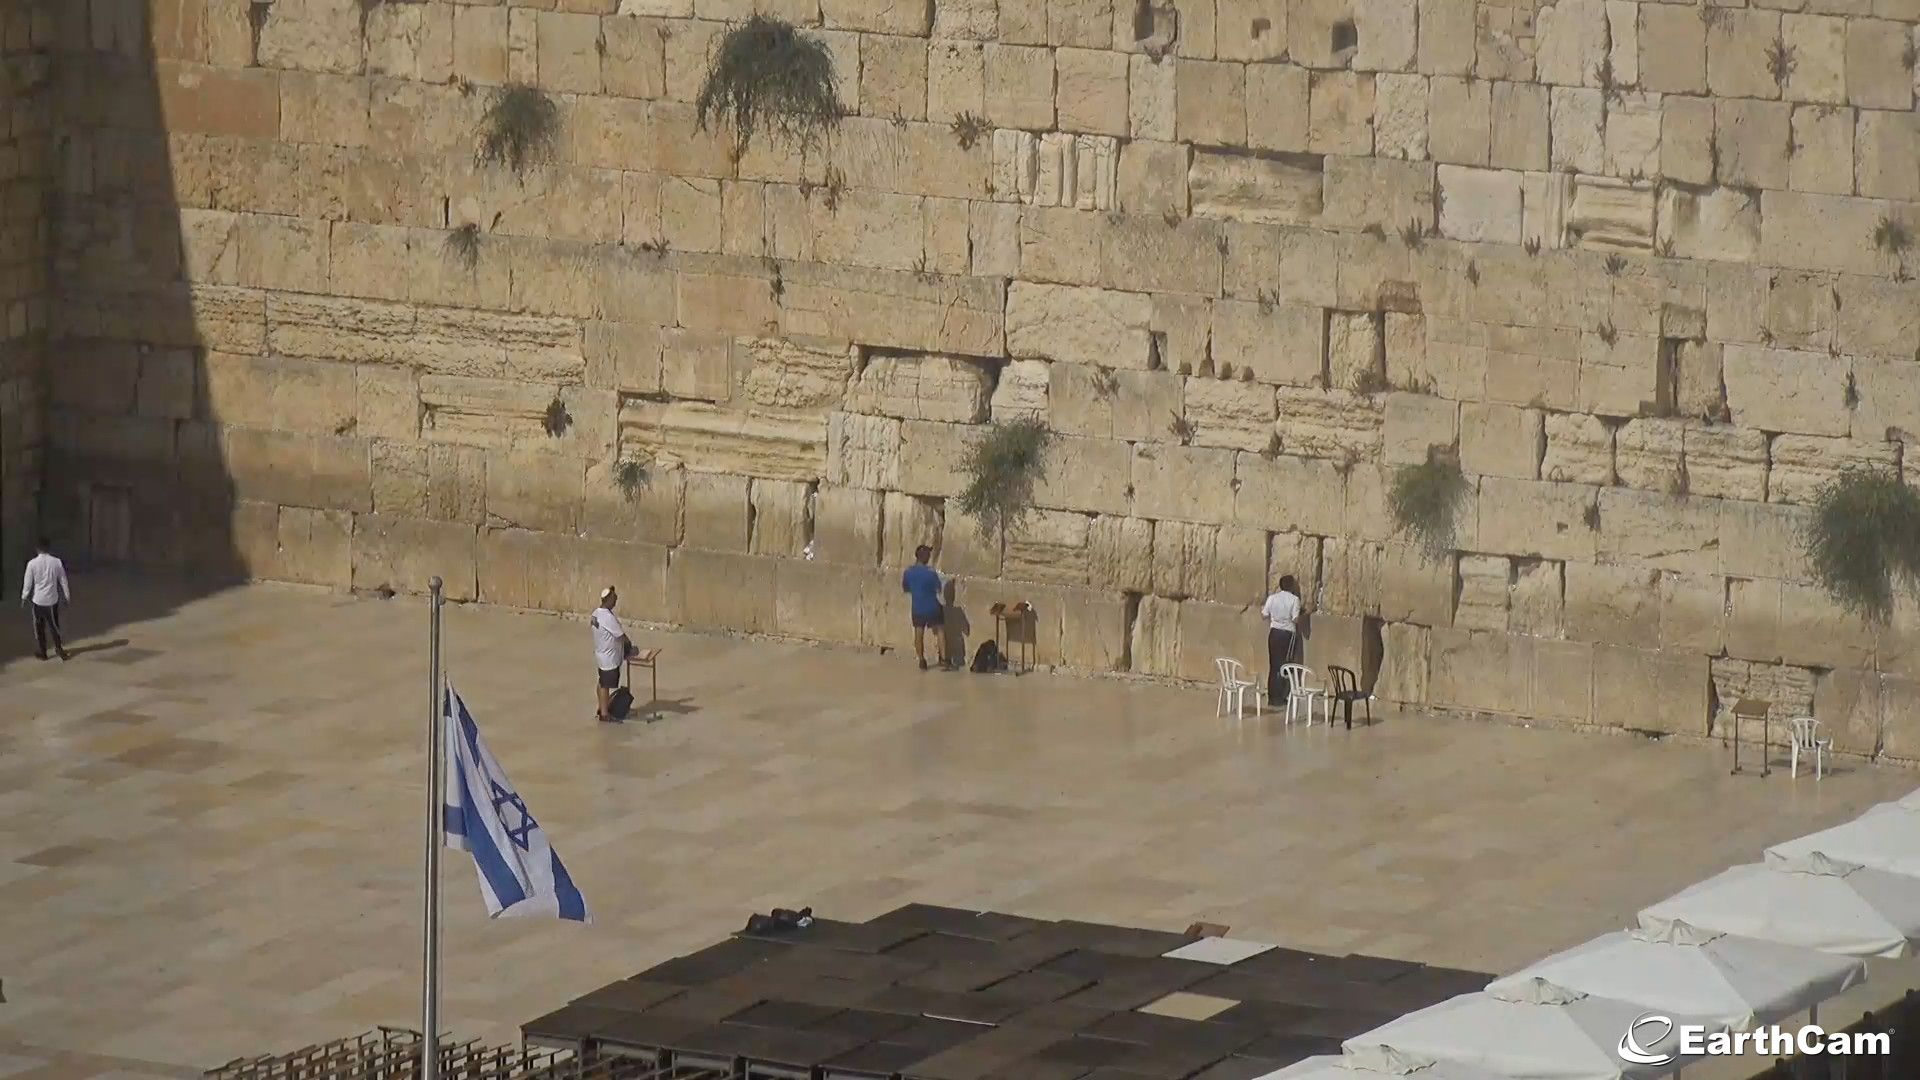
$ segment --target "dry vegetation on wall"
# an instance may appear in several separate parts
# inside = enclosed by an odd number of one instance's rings
[[[1397,530],[1405,534],[1433,560],[1445,559],[1456,550],[1456,511],[1468,488],[1456,454],[1435,446],[1429,450],[1426,461],[1417,465],[1402,467],[1395,474],[1389,497],[1389,507]]]
[[[736,156],[742,154],[762,130],[787,140],[804,149],[811,149],[839,120],[842,114],[831,56],[823,43],[780,20],[757,15],[726,33],[714,55],[697,100],[697,119],[702,130],[724,122],[732,131]]]
[[[1833,597],[1851,611],[1876,622],[1885,622],[1891,614],[1896,584],[1911,589],[1920,585],[1920,495],[1896,474],[1884,469],[1856,468],[1845,471],[1822,487],[1815,500],[1806,538],[1807,553],[1816,578]]]
[[[554,100],[542,90],[524,85],[509,85],[496,91],[483,118],[476,158],[482,164],[503,166],[516,173],[551,155],[559,133],[559,113]]]

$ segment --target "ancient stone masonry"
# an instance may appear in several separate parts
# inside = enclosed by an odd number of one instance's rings
[[[1851,463],[1920,471],[1920,250],[1916,0],[1761,0],[1747,7],[1613,0],[162,0],[52,6],[59,179],[47,508],[73,544],[135,561],[345,587],[414,590],[438,572],[456,598],[576,611],[613,580],[641,619],[897,647],[906,621],[897,572],[915,544],[933,543],[977,634],[993,600],[1034,601],[1038,660],[1075,669],[1205,680],[1216,656],[1258,653],[1257,600],[1283,572],[1297,575],[1317,608],[1307,662],[1364,669],[1385,700],[1565,723],[1710,735],[1730,697],[1758,692],[1827,720],[1844,750],[1920,759],[1920,608],[1905,600],[1883,628],[1847,616],[1811,582],[1799,535],[1813,492]],[[813,150],[699,127],[694,100],[726,29],[756,12],[793,22],[831,52],[845,115]],[[1055,431],[1033,510],[1013,535],[991,535],[956,510],[966,448],[988,425],[1025,416]],[[1396,529],[1386,502],[1397,471],[1438,450],[1456,457],[1468,481],[1451,553],[1431,559]],[[550,94],[562,121],[552,154],[521,173],[474,162],[478,125],[495,89],[512,82]],[[28,288],[8,292],[16,340],[45,318]],[[0,180],[48,157],[29,124]],[[159,107],[126,109],[127,70],[143,71]]]
[[[52,145],[51,51],[53,31],[50,2],[9,3],[0,13],[0,127],[0,321],[0,524],[0,566],[15,567],[30,551],[36,528],[45,431],[45,344],[49,318],[49,211],[55,162]]]

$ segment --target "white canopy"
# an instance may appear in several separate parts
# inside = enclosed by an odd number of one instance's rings
[[[1530,1080],[1636,1080],[1664,1075],[1687,1063],[1684,1058],[1651,1065],[1630,1064],[1618,1056],[1625,1037],[1646,1012],[1640,1005],[1580,993],[1531,977],[1496,993],[1491,990],[1458,996],[1347,1040],[1343,1045],[1349,1063],[1359,1069],[1401,1074],[1435,1063],[1465,1066]],[[1710,1019],[1676,1014],[1663,1036],[1658,1025],[1635,1030],[1638,1047],[1657,1053],[1677,1052],[1679,1025],[1711,1023]]]
[[[1400,1080],[1513,1080],[1513,1078],[1467,1066],[1448,1064],[1424,1066],[1403,1073],[1385,1073],[1356,1068],[1349,1059],[1338,1056],[1318,1056],[1304,1059],[1281,1069],[1263,1074],[1254,1080]]]
[[[1632,1002],[1648,1011],[1709,1017],[1729,1030],[1744,1030],[1806,1010],[1866,979],[1865,962],[1802,948],[1697,928],[1684,922],[1652,920],[1642,929],[1611,933],[1549,957],[1489,985],[1488,991],[1511,989],[1530,977],[1591,995]]]
[[[1767,848],[1768,855],[1792,858],[1821,854],[1835,860],[1854,863],[1873,869],[1920,878],[1920,791],[1899,800],[1877,805],[1850,822]]]
[[[1697,927],[1850,956],[1895,958],[1911,955],[1920,938],[1920,879],[1892,874],[1817,854],[1792,859],[1769,854],[1765,863],[1738,865],[1640,911],[1640,927],[1657,930],[1664,922],[1683,921]]]

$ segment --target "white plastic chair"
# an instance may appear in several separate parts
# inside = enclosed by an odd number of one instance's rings
[[[1832,737],[1822,738],[1818,735],[1819,721],[1811,717],[1799,717],[1788,721],[1790,732],[1790,777],[1797,777],[1798,758],[1804,752],[1812,755],[1817,781],[1823,777],[1824,756],[1832,749]]]
[[[1255,680],[1242,678],[1243,667],[1237,660],[1221,657],[1215,660],[1220,682],[1218,688],[1216,716],[1224,716],[1229,705],[1233,708],[1236,719],[1244,719],[1244,707],[1247,693],[1251,691],[1254,696],[1256,715],[1260,712],[1265,694],[1264,688]]]
[[[1297,663],[1283,664],[1280,669],[1281,675],[1288,681],[1290,690],[1286,704],[1285,722],[1290,725],[1294,720],[1297,707],[1304,709],[1304,724],[1311,726],[1314,701],[1319,701],[1325,722],[1330,726],[1331,722],[1330,705],[1325,689],[1314,685],[1313,673],[1306,666]]]

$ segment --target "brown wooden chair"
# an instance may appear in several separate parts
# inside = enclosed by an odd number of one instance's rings
[[[1351,669],[1331,664],[1327,669],[1332,685],[1330,703],[1337,703],[1342,707],[1345,727],[1349,731],[1352,726],[1353,702],[1365,702],[1365,717],[1368,725],[1372,725],[1371,706],[1372,694],[1359,687],[1357,675]]]
[[[658,687],[657,662],[662,650],[657,648],[637,650],[628,655],[626,663],[629,687],[632,682],[632,671],[637,668],[649,670],[651,678],[651,695],[648,703],[649,709],[658,702]],[[647,711],[643,709],[642,716]]]

